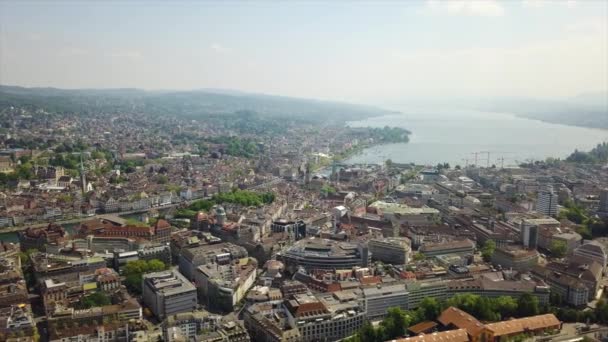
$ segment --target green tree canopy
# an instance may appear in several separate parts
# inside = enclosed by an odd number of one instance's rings
[[[551,242],[550,248],[549,248],[551,253],[554,257],[561,258],[562,258],[566,255],[567,251],[567,246],[565,242],[565,241],[553,239]]]
[[[143,274],[153,272],[163,271],[167,267],[162,261],[154,259],[147,261],[143,260],[129,261],[122,271],[125,277],[125,283],[128,288],[132,291],[136,293],[141,293],[142,289]]]
[[[491,258],[496,248],[496,243],[492,240],[486,240],[481,250],[482,257],[484,261],[489,262],[491,261]]]

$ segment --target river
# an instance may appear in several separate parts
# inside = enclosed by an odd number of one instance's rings
[[[381,163],[388,159],[398,163],[410,163],[435,165],[440,162],[447,162],[453,165],[475,164],[475,152],[490,151],[489,165],[494,164],[500,166],[504,159],[504,166],[513,165],[530,160],[544,160],[548,157],[565,158],[576,149],[588,151],[602,141],[608,141],[608,130],[595,129],[563,125],[522,118],[508,114],[467,111],[433,112],[429,111],[417,112],[404,111],[403,114],[388,115],[349,123],[352,127],[369,126],[373,127],[394,126],[411,130],[410,142],[375,146],[364,150],[360,153],[346,160],[347,163]],[[477,154],[478,164],[484,167],[487,163],[487,152]]]

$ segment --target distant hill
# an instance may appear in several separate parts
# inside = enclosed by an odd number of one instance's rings
[[[545,100],[525,98],[510,98],[506,97],[482,100],[477,103],[476,108],[484,110],[510,113],[518,116],[555,123],[577,126],[608,129],[608,94],[604,93],[588,93],[569,98],[557,100]]]
[[[376,107],[335,102],[277,96],[254,94],[225,90],[165,91],[148,91],[137,89],[78,89],[74,90],[51,88],[29,88],[10,86],[0,86],[0,108],[4,106],[23,106],[62,113],[71,113],[85,115],[89,113],[103,113],[107,114],[131,112],[137,112],[155,115],[172,115],[199,118],[210,115],[243,111],[252,111],[264,116],[273,117],[285,117],[310,121],[347,121],[388,114],[392,113]]]

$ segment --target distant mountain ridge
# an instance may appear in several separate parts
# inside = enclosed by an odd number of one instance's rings
[[[608,129],[608,94],[604,93],[586,93],[573,97],[557,100],[550,100],[526,98],[504,97],[480,100],[475,105],[476,109],[491,111],[510,113],[517,116],[549,122],[575,126]]]
[[[114,89],[73,89],[45,88],[30,88],[11,86],[0,86],[0,106],[28,106],[60,112],[67,112],[85,114],[93,112],[102,112],[111,113],[135,111],[149,114],[189,116],[193,118],[225,113],[232,113],[240,111],[253,111],[259,114],[271,117],[287,117],[305,120],[326,121],[348,121],[390,114],[392,112],[372,106],[259,94],[253,94],[227,90],[200,90],[184,91],[156,90],[150,91],[132,88]]]

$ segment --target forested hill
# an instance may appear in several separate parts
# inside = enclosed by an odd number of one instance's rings
[[[335,102],[223,91],[146,91],[138,89],[111,89],[95,90],[91,89],[73,90],[50,88],[28,88],[9,86],[0,86],[0,108],[8,106],[28,107],[32,109],[43,109],[47,111],[59,113],[70,113],[83,115],[92,114],[109,114],[134,112],[155,115],[175,115],[196,118],[212,115],[242,111],[252,111],[264,116],[280,118],[285,117],[310,121],[348,121],[389,114],[389,112],[375,107]]]
[[[587,163],[604,163],[608,162],[608,142],[604,142],[599,144],[589,152],[575,150],[566,160],[570,162]]]

